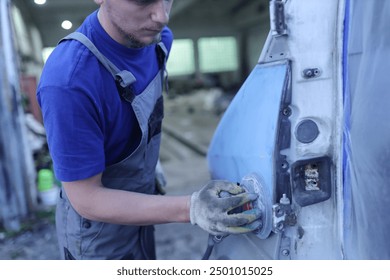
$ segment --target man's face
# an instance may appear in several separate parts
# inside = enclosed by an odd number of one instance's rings
[[[95,0],[96,3],[100,5],[99,20],[106,31],[114,40],[128,47],[132,47],[137,48],[146,46],[156,42],[160,39],[161,30],[168,24],[170,11],[172,6],[173,0]]]

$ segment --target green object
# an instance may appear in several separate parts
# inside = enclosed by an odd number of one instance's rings
[[[48,169],[40,169],[38,173],[38,190],[42,192],[42,191],[46,191],[52,189],[54,181],[54,176],[52,170]]]

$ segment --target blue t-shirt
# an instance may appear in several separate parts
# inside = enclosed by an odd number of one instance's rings
[[[88,178],[102,172],[108,166],[118,162],[128,156],[135,148],[139,142],[140,136],[139,128],[131,105],[121,99],[112,76],[89,50],[77,40],[68,40],[60,43],[49,57],[44,67],[37,90],[37,98],[42,110],[49,148],[53,163],[55,175],[61,181],[69,182]],[[128,70],[135,76],[136,81],[133,85],[134,94],[140,94],[157,74],[159,70],[159,63],[155,45],[137,49],[128,48],[114,41],[105,31],[100,24],[95,10],[84,22],[77,31],[81,32],[87,36],[103,54],[121,70]],[[166,26],[162,33],[162,40],[169,52],[173,39],[172,32]]]

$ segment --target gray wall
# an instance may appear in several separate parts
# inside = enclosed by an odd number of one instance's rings
[[[236,13],[219,15],[211,11],[207,11],[207,8],[203,8],[205,16],[202,19],[199,15],[203,13],[197,9],[189,13],[185,13],[177,15],[172,19],[169,25],[173,32],[175,39],[193,39],[196,47],[196,42],[200,37],[235,36],[238,42],[240,67],[236,73],[223,73],[222,79],[232,83],[242,83],[257,62],[269,31],[269,16],[268,3],[261,3],[265,1],[256,1]]]

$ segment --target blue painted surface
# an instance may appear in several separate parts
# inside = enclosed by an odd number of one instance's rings
[[[274,178],[274,154],[277,136],[280,101],[283,95],[283,87],[288,67],[287,63],[280,63],[278,64],[265,64],[256,66],[232,101],[216,130],[210,145],[207,158],[210,172],[213,179],[222,179],[229,180],[233,182],[240,182],[243,177],[248,174],[254,172],[261,174],[270,193],[273,194]]]
[[[348,43],[350,28],[350,1],[346,0],[344,24],[343,51],[343,97],[344,115],[343,138],[343,199],[344,205],[343,212],[344,210],[343,216],[344,222],[343,226],[344,238],[343,242],[350,239],[351,217],[352,213],[351,196],[351,177],[348,158],[351,153],[349,145],[347,140],[350,136],[350,115],[351,107],[350,109],[351,95],[348,77]]]
[[[389,93],[390,83],[388,76],[390,49],[390,38],[388,31],[390,24],[390,1],[384,0],[373,1],[359,0],[351,0],[347,2],[346,20],[349,24],[346,28],[344,63],[344,140],[344,204],[344,238],[343,251],[346,259],[390,259],[390,220],[387,216],[390,200],[390,174],[389,170],[390,154],[390,123],[388,119],[388,113],[390,106],[390,97]]]

